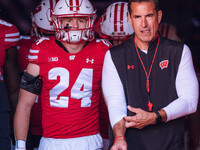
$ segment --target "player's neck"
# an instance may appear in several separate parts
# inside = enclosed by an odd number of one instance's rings
[[[72,53],[72,54],[80,52],[82,50],[86,43],[76,44],[70,44],[62,42],[63,46],[70,52],[68,53]]]

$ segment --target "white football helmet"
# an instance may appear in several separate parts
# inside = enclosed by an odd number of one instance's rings
[[[100,34],[99,34],[101,38],[105,38],[111,40],[125,40],[129,38],[133,33],[134,32],[132,27],[129,21],[128,16],[128,3],[126,2],[118,2],[111,4],[106,10],[102,16],[102,20],[100,24],[100,28],[101,28]]]
[[[36,8],[32,16],[32,25],[34,34],[37,39],[42,37],[45,36],[53,35],[55,34],[55,30],[52,20],[51,22],[52,15],[52,11],[58,0],[42,0]]]
[[[96,12],[93,7],[89,0],[60,0],[56,5],[53,12],[53,21],[55,25],[56,29],[56,38],[61,41],[68,43],[77,43],[75,44],[81,43],[92,40],[94,38],[93,27],[94,22],[96,18]],[[72,27],[68,26],[62,26],[62,18],[68,18],[77,17],[86,18],[87,24],[86,22],[86,27],[83,29],[73,29]]]

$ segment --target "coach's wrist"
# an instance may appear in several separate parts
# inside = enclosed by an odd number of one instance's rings
[[[162,122],[162,118],[158,110],[156,113],[155,111],[156,117],[155,122],[156,124],[160,124]]]
[[[160,113],[161,117],[161,122],[166,122],[167,120],[167,114],[164,109],[162,109],[158,111]]]
[[[117,136],[114,141],[114,144],[117,140],[121,139],[125,141],[126,141],[126,140],[125,136]]]

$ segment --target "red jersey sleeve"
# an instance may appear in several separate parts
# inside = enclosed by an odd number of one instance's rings
[[[41,57],[46,57],[45,55],[41,55],[41,49],[43,49],[43,50],[43,54],[45,52],[44,50],[46,50],[45,47],[49,45],[48,44],[47,40],[49,40],[49,38],[45,37],[44,37],[40,39],[34,43],[32,45],[31,49],[29,51],[28,59],[30,63],[38,64],[40,64],[38,63],[43,61],[43,58]]]
[[[7,49],[12,46],[17,46],[18,43],[20,39],[20,34],[18,30],[15,25],[12,24],[0,19],[0,30],[1,28],[0,38],[1,44],[3,44],[5,48],[6,49]]]
[[[37,47],[35,43],[34,43],[29,51],[28,60],[30,63],[38,64],[39,52],[40,50],[38,46]]]

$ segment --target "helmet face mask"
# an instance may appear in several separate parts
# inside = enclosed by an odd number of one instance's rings
[[[95,19],[93,17],[95,17],[95,14],[92,18],[90,15],[80,15],[82,16],[76,15],[67,15],[67,17],[61,16],[56,16],[57,18],[55,19],[54,17],[54,21],[56,28],[56,37],[57,39],[66,43],[77,43],[77,44],[92,40],[94,38],[93,29],[92,30],[93,23]],[[75,23],[79,25],[76,26],[74,25],[69,22],[70,23],[62,23],[64,22],[62,21],[67,19],[71,21],[72,20],[76,20],[73,22],[80,22],[80,20],[85,20],[85,24],[83,27],[83,24],[79,23]],[[56,19],[56,23],[55,21]]]
[[[100,24],[101,31],[100,33],[100,37],[105,38],[109,40],[126,40],[130,38],[130,37],[133,33],[134,32],[132,27],[128,19],[128,3],[124,2],[118,2],[111,4],[106,10],[102,16],[102,20]]]
[[[55,7],[53,14],[53,21],[55,25],[56,29],[56,38],[61,41],[66,43],[70,43],[77,44],[92,40],[94,38],[93,27],[94,22],[96,18],[96,13],[93,8],[93,7],[89,1],[90,0],[75,0],[78,1],[74,4],[71,4],[69,0],[60,0]],[[78,22],[77,24],[79,24],[77,26],[71,23],[72,22],[67,23],[63,23],[63,21],[68,19],[69,20],[74,20]],[[80,20],[85,20],[85,25],[84,28],[80,22]]]

